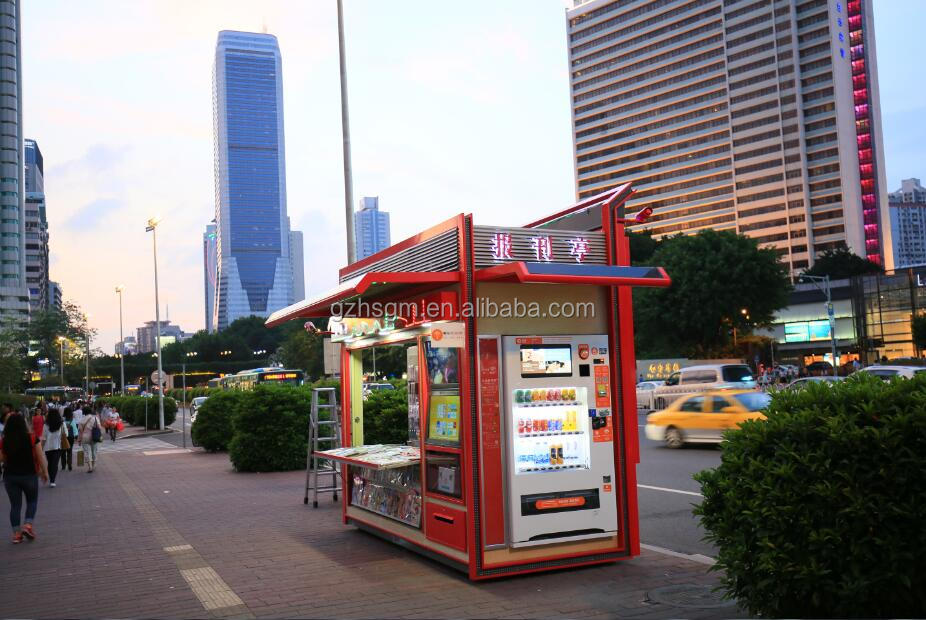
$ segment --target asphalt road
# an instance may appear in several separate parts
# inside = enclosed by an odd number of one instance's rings
[[[716,467],[720,462],[720,450],[713,444],[689,445],[679,449],[667,449],[663,443],[649,440],[645,437],[644,430],[646,414],[640,413],[638,423],[641,461],[637,471],[641,539],[642,543],[686,554],[698,554],[713,557],[716,552],[712,545],[702,540],[704,534],[697,520],[692,514],[692,507],[700,502],[699,485],[691,476],[701,470]]]
[[[700,501],[699,486],[691,476],[704,469],[715,467],[720,464],[720,451],[715,445],[692,445],[676,450],[666,448],[662,443],[645,439],[644,428],[646,415],[642,412],[638,417],[641,461],[637,471],[641,540],[645,544],[685,554],[698,554],[711,557],[716,554],[713,546],[702,540],[703,532],[692,512],[692,507]],[[183,444],[183,436],[179,432],[156,437],[180,448]],[[187,447],[192,446],[189,434],[189,412],[186,419]],[[180,411],[172,428],[179,431],[181,424]]]

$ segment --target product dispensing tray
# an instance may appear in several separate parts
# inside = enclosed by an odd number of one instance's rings
[[[377,470],[400,468],[419,464],[421,459],[419,448],[405,445],[378,444],[374,445],[339,448],[317,452],[319,457],[351,465]]]

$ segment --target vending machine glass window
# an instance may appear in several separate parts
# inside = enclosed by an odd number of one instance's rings
[[[459,446],[460,436],[460,398],[458,393],[449,391],[432,392],[429,396],[428,429],[427,442],[433,444],[451,446]]]
[[[562,386],[553,388],[515,389],[510,395],[513,406],[513,424],[517,434],[515,438],[515,474],[520,475],[582,469],[589,469],[589,416],[587,387]]]
[[[462,496],[462,472],[460,454],[442,453],[428,451],[426,462],[426,475],[427,491],[458,498]]]

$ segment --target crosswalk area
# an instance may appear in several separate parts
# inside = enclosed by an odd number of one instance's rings
[[[100,444],[99,451],[104,453],[121,452],[142,452],[166,450],[173,450],[177,447],[169,443],[153,437],[138,437],[112,442],[107,438]]]

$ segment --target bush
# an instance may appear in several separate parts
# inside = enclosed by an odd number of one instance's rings
[[[101,401],[115,407],[124,421],[128,424],[136,426],[145,426],[146,417],[145,408],[147,403],[147,429],[153,430],[158,428],[158,401],[157,397],[149,398],[138,396],[115,396],[101,399]],[[165,420],[165,427],[175,422],[178,409],[176,401],[171,398],[165,396],[164,402]]]
[[[720,467],[696,474],[705,500],[694,510],[719,551],[716,569],[724,571],[723,588],[752,614],[770,617],[921,617],[926,615],[926,528],[922,525],[926,500],[926,375],[886,383],[871,376],[858,376],[836,385],[812,384],[802,390],[777,392],[769,405],[767,421],[752,421],[726,435]]]
[[[31,408],[35,404],[37,399],[34,396],[28,395],[9,393],[2,393],[0,396],[0,403],[8,403],[13,405],[14,410],[18,410],[21,406],[25,405]]]
[[[191,435],[194,445],[200,446],[209,451],[214,452],[227,450],[234,431],[233,418],[239,407],[243,392],[227,391],[218,393],[212,396],[199,407],[196,419],[191,428]]]
[[[408,405],[407,390],[403,387],[402,389],[388,390],[373,390],[363,404],[363,412],[364,444],[405,444],[408,440]]]
[[[281,471],[305,468],[306,461],[307,435],[311,404],[304,389],[287,386],[259,385],[253,391],[242,392],[233,421],[234,435],[228,446],[230,459],[236,470],[255,472]]]

